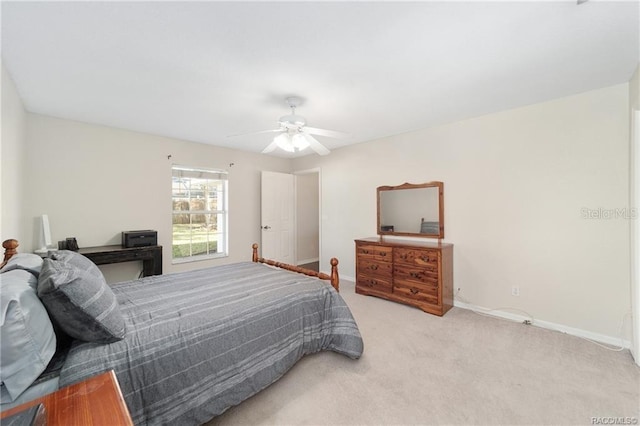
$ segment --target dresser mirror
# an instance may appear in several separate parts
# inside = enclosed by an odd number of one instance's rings
[[[431,182],[421,184],[414,184],[406,183],[396,186],[382,186],[377,188],[377,229],[379,235],[389,235],[408,236],[444,239],[444,221],[443,182]]]

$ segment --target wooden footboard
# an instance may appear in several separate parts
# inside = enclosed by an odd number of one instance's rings
[[[339,276],[337,266],[339,262],[335,257],[330,260],[331,268],[331,275],[284,263],[264,258],[258,256],[258,244],[254,243],[252,246],[253,250],[252,261],[267,264],[287,270],[303,274],[325,280],[329,280],[334,288],[339,292]],[[18,241],[14,239],[9,239],[4,241],[2,245],[5,250],[2,264],[0,264],[0,268],[5,265],[12,256],[17,253]]]
[[[309,276],[316,277],[323,280],[330,280],[332,286],[339,292],[339,275],[337,266],[339,262],[335,257],[330,260],[331,268],[331,275],[292,265],[272,260],[259,257],[258,252],[258,244],[254,243],[252,246],[253,250],[253,254],[252,258],[253,262],[257,262],[270,265],[291,271],[304,274]]]

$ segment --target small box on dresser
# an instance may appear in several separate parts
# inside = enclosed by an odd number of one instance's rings
[[[356,293],[375,296],[417,307],[426,312],[442,316],[453,306],[453,245],[448,243],[395,240],[374,237],[355,240],[356,248]]]

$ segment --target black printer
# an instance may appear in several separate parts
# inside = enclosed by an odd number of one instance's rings
[[[131,231],[122,231],[122,247],[127,248],[150,246],[157,246],[157,231],[153,230],[135,230]]]

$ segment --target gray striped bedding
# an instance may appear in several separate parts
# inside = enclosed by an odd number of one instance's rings
[[[363,344],[359,331],[349,309],[341,297],[327,282],[252,262],[247,262],[187,272],[149,277],[112,286],[125,317],[127,331],[124,340],[108,344],[74,342],[60,375],[60,385],[65,386],[110,369],[115,371],[132,418],[136,424],[201,424],[253,395],[278,379],[304,355],[324,350],[336,351],[356,360],[362,354]]]

